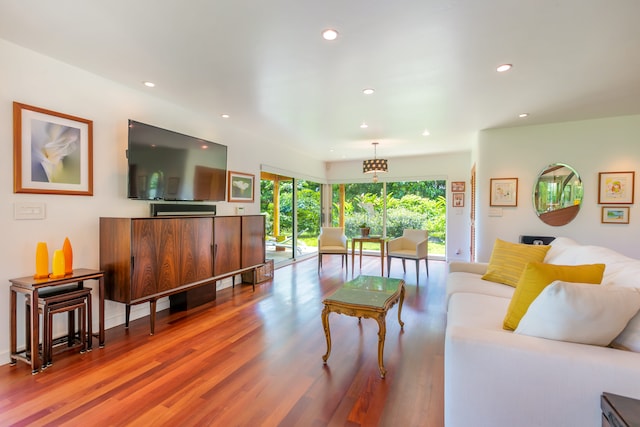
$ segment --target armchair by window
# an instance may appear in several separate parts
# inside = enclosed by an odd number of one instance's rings
[[[429,275],[428,268],[428,233],[426,230],[404,229],[403,236],[387,241],[387,274],[390,275],[391,258],[398,258],[402,260],[403,270],[406,273],[405,259],[415,260],[416,264],[416,283],[419,283],[419,261],[424,258],[427,276]]]
[[[322,227],[318,239],[318,273],[322,266],[322,258],[324,254],[337,254],[342,256],[342,266],[348,269],[347,254],[347,239],[343,227]]]

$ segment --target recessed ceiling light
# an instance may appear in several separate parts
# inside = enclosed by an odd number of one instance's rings
[[[376,91],[372,88],[366,88],[361,92],[366,95],[370,95],[374,93]]]
[[[230,117],[230,115],[228,114],[221,114],[221,118],[222,118],[226,119]]]
[[[509,70],[512,68],[512,64],[500,64],[496,69],[497,72],[504,72]]]
[[[429,136],[430,134],[430,133],[426,128],[422,133],[423,136]]]
[[[154,83],[149,81],[147,81],[143,82],[144,85],[151,88],[155,87],[155,84]]]
[[[362,122],[362,125],[361,123],[360,128],[364,128],[362,129],[368,128],[368,124],[367,126],[366,122]]]
[[[331,41],[336,39],[338,35],[338,33],[336,30],[332,29],[324,29],[322,33],[322,37],[326,40]]]
[[[529,114],[527,113],[523,113],[519,114],[519,117],[521,118],[525,118],[529,116]]]

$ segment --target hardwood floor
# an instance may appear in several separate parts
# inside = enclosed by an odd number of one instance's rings
[[[322,299],[342,284],[346,278],[338,257],[326,256],[323,262],[323,271],[318,275],[316,258],[277,269],[274,280],[256,286],[244,285],[219,291],[216,301],[185,312],[170,313],[168,309],[158,314],[155,335],[149,336],[148,318],[134,320],[128,330],[121,326],[107,330],[106,347],[81,355],[71,351],[54,355],[54,365],[34,377],[25,363],[0,366],[0,425],[65,425],[208,426],[443,426],[444,281],[446,265],[440,261],[430,261],[428,281],[422,271],[419,288],[415,284],[415,271],[412,263],[407,263],[407,274],[403,276],[401,262],[392,263],[391,277],[404,278],[408,283],[402,314],[405,325],[403,333],[397,323],[397,304],[388,313],[384,361],[387,372],[386,379],[380,379],[377,361],[377,323],[372,319],[357,319],[332,313],[330,319],[332,350],[327,366],[321,363],[326,344],[321,322]],[[380,258],[364,257],[362,274],[379,275]]]

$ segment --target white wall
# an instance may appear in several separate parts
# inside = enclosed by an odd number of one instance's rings
[[[469,260],[470,234],[470,194],[469,181],[471,165],[470,152],[455,153],[426,156],[395,158],[388,158],[388,173],[379,175],[379,182],[422,180],[447,180],[447,229],[446,256],[447,260]],[[372,176],[362,174],[362,161],[347,161],[327,163],[327,182],[332,183],[348,183],[371,182]],[[462,181],[466,182],[465,193],[465,206],[461,208],[452,208],[450,181]]]
[[[38,240],[47,242],[50,253],[68,236],[73,246],[75,266],[99,269],[99,216],[149,216],[148,202],[127,200],[126,195],[127,164],[125,154],[127,143],[127,119],[133,119],[228,145],[228,168],[232,170],[255,174],[259,181],[260,164],[265,163],[324,179],[325,166],[322,162],[285,150],[244,130],[233,128],[233,122],[203,116],[159,99],[141,85],[140,90],[132,89],[4,41],[0,40],[0,157],[2,164],[0,168],[0,224],[4,244],[0,246],[0,283],[4,283],[0,305],[0,330],[0,364],[9,362],[8,286],[10,278],[32,275],[35,270],[35,250]],[[13,120],[12,105],[14,101],[92,120],[94,128],[94,197],[81,196],[22,194],[13,194]],[[15,202],[38,202],[46,204],[46,220],[14,220]],[[108,301],[106,308],[106,326],[110,327],[123,323],[125,306]],[[245,213],[259,213],[259,198],[254,204],[217,203],[218,215],[235,214],[235,206],[245,206]],[[148,304],[133,307],[132,318],[148,314]],[[19,304],[19,345],[23,343],[23,307]]]
[[[583,121],[482,131],[479,136],[477,165],[478,204],[477,209],[477,252],[479,261],[488,261],[496,237],[517,243],[519,235],[540,235],[569,237],[581,243],[606,246],[619,251],[628,256],[640,258],[640,246],[637,241],[640,230],[640,211],[637,206],[640,201],[636,196],[634,205],[630,206],[630,224],[601,224],[601,207],[598,203],[598,172],[627,171],[637,171],[640,160],[640,115]],[[569,164],[579,173],[583,182],[584,196],[579,215],[568,225],[558,227],[548,226],[538,219],[533,209],[532,190],[538,174],[546,165],[557,162]],[[490,178],[506,178],[515,177],[519,178],[518,207],[502,207],[502,217],[489,216],[489,188]]]

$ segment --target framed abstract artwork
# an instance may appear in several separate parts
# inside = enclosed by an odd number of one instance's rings
[[[93,196],[93,143],[92,139],[93,121],[32,106],[13,102],[14,148],[14,193],[60,194]]]
[[[625,172],[599,172],[599,189],[598,204],[634,204],[634,184],[635,172],[631,171]]]
[[[490,206],[517,206],[518,178],[490,178]]]
[[[227,193],[229,202],[254,202],[254,185],[255,177],[253,174],[249,174],[232,171],[228,171],[228,189]]]

